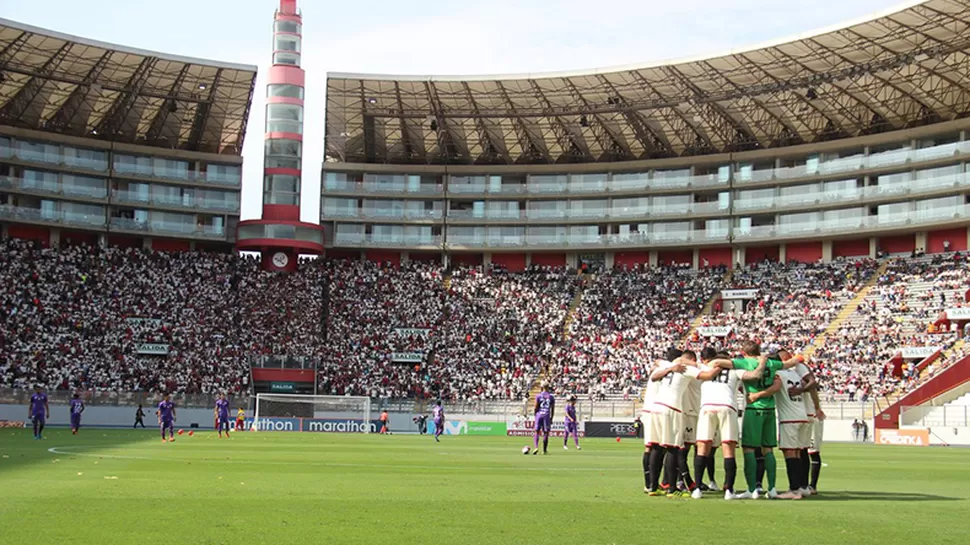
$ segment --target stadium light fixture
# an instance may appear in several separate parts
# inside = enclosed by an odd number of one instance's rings
[[[372,104],[376,104],[377,101],[376,98],[371,97],[367,99],[368,103]]]
[[[201,90],[203,91],[207,89],[207,85],[203,83],[204,84],[199,84],[199,90]]]
[[[814,100],[818,98],[818,95],[814,88],[809,88],[806,92],[806,98],[810,100]]]
[[[586,115],[581,115],[579,122],[580,126],[585,127],[589,127],[589,123],[588,119]]]
[[[430,123],[430,130],[434,132],[438,132],[438,124],[436,120],[432,119]]]

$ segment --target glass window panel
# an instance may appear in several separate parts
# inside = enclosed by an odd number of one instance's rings
[[[282,65],[299,66],[299,55],[295,53],[281,52],[275,52],[273,58],[274,64]]]
[[[294,21],[275,21],[275,32],[281,32],[297,34],[301,34],[302,29],[302,25]]]
[[[267,97],[284,97],[289,98],[304,99],[304,88],[296,85],[282,84],[271,84],[267,86]]]
[[[275,50],[278,51],[294,52],[299,53],[301,48],[301,41],[298,37],[287,35],[277,35],[275,38]]]

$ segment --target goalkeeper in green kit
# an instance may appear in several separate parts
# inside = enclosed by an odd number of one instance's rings
[[[783,362],[777,359],[766,360],[764,375],[760,380],[744,383],[747,401],[742,424],[742,445],[744,457],[744,471],[747,488],[746,492],[736,495],[735,499],[757,499],[757,466],[755,450],[760,448],[764,454],[765,466],[768,484],[767,498],[774,499],[778,495],[776,489],[777,465],[772,449],[777,447],[777,425],[774,394],[783,387],[776,375],[779,370],[796,365],[798,361]],[[734,368],[749,371],[756,369],[761,358],[760,346],[752,341],[745,341],[742,345],[743,358],[733,360]]]

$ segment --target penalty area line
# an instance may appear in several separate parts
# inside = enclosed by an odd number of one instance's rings
[[[143,461],[158,461],[182,463],[189,461],[203,463],[260,465],[273,466],[285,466],[351,468],[408,469],[418,469],[440,471],[451,471],[466,472],[471,469],[513,471],[578,472],[596,472],[633,471],[625,468],[588,468],[566,467],[527,467],[466,465],[459,467],[423,465],[405,465],[329,462],[296,461],[292,462],[278,461],[243,460],[225,460],[213,459],[209,460],[152,456],[140,456],[85,453],[65,449],[92,448],[100,447],[103,445],[75,445],[67,447],[53,447],[46,449],[52,454],[90,457],[102,459],[136,460]]]

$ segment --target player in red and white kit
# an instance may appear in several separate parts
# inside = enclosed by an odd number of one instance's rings
[[[641,422],[643,431],[644,445],[644,452],[642,460],[642,464],[644,475],[644,492],[647,493],[655,492],[655,489],[651,489],[651,474],[652,470],[651,453],[651,449],[658,446],[653,437],[652,428],[652,417],[654,410],[654,401],[656,393],[660,386],[659,382],[649,380],[646,386],[643,390],[641,413]],[[647,371],[647,377],[656,369],[656,365],[652,365]],[[658,463],[657,471],[659,472],[660,468]],[[661,451],[664,449],[657,449]]]
[[[812,423],[808,416],[805,403],[799,390],[804,375],[796,369],[784,369],[776,373],[782,382],[782,389],[775,394],[779,425],[779,446],[784,455],[789,482],[789,490],[777,497],[781,499],[802,499],[801,489],[808,487],[808,482],[802,483],[806,473],[802,465],[801,452],[809,447],[811,441]],[[807,369],[802,365],[803,370],[807,373]]]
[[[681,473],[679,452],[684,446],[684,437],[685,425],[683,412],[684,408],[684,398],[691,381],[697,377],[698,371],[694,365],[696,357],[693,352],[686,351],[672,361],[662,363],[651,375],[651,381],[661,383],[655,398],[652,425],[653,440],[665,451],[666,459],[663,464],[665,485],[668,497],[678,497],[683,494],[677,490],[677,481]],[[651,485],[655,490],[658,484],[655,480]],[[658,475],[659,471],[654,471],[654,479]],[[667,356],[675,355],[674,351]]]
[[[739,437],[739,423],[737,401],[737,393],[742,381],[760,380],[763,375],[766,358],[759,359],[759,367],[751,371],[731,369],[731,359],[717,359],[715,351],[711,348],[705,348],[702,354],[702,361],[706,364],[698,375],[698,380],[703,381],[701,385],[701,402],[697,436],[697,455],[694,460],[695,474],[700,475],[708,464],[708,457],[713,456],[713,449],[721,446],[723,455],[725,475],[724,490],[724,500],[734,500],[734,485],[737,473],[736,450]],[[691,496],[695,499],[699,499],[703,496],[699,489],[695,489]]]

